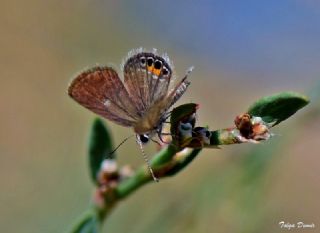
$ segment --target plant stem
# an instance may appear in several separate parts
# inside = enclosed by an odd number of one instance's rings
[[[133,176],[124,181],[120,183],[116,189],[116,194],[118,199],[120,199],[124,198],[128,195],[130,194],[138,188],[148,182],[152,180],[152,179],[148,170],[146,166],[142,166],[137,170]],[[158,168],[171,161],[173,156],[178,152],[177,148],[174,145],[170,144],[168,146],[158,152],[153,158],[150,163],[152,167],[156,172],[157,168]]]

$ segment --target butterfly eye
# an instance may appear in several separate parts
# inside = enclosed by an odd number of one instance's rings
[[[147,64],[148,66],[152,66],[153,64],[154,59],[151,57],[150,56],[147,60]]]
[[[144,144],[148,143],[149,141],[149,136],[146,134],[141,134],[140,136],[139,134],[140,141]]]
[[[158,60],[156,60],[154,64],[154,68],[158,70],[161,68],[162,64],[162,62]]]
[[[140,63],[142,67],[144,67],[146,63],[146,58],[145,57],[141,57],[140,59]]]

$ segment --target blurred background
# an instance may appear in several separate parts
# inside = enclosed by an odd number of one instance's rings
[[[196,66],[190,77],[192,84],[180,103],[195,102],[200,104],[198,125],[209,125],[212,130],[231,126],[235,115],[244,112],[251,103],[262,96],[289,90],[311,95],[314,100],[306,108],[274,129],[275,137],[259,145],[237,145],[225,147],[220,150],[206,150],[186,169],[173,178],[161,180],[160,184],[150,184],[142,188],[118,205],[104,226],[104,232],[153,232],[157,233],[168,232],[286,232],[278,226],[280,221],[295,223],[299,221],[316,224],[314,229],[294,229],[290,232],[320,232],[320,218],[319,120],[320,14],[320,2],[316,0],[250,1],[223,0],[211,1],[110,1],[94,0],[48,1],[32,0],[28,1],[2,0],[0,12],[0,102],[1,106],[0,123],[0,180],[1,184],[0,205],[0,232],[46,233],[63,232],[89,207],[93,188],[89,178],[86,153],[88,133],[95,115],[73,102],[66,93],[69,82],[76,73],[95,64],[113,64],[117,68],[129,50],[142,46],[148,49],[157,48],[159,53],[167,52],[175,65],[176,75],[181,78],[189,66]],[[137,166],[143,163],[139,149],[132,139],[118,150],[119,163]],[[131,133],[131,129],[123,128],[108,122],[116,144]],[[154,145],[149,145],[147,153],[152,154]]]

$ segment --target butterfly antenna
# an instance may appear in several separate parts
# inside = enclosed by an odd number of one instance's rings
[[[128,137],[123,140],[113,151],[108,154],[108,158],[109,157],[117,151],[117,149],[129,139],[135,135],[132,135]]]
[[[137,134],[136,140],[139,145],[142,152],[143,158],[144,159],[146,163],[150,173],[154,181],[159,182],[159,180],[155,175],[151,167],[151,165],[147,155],[146,154],[143,148],[142,142],[141,141],[138,136]]]

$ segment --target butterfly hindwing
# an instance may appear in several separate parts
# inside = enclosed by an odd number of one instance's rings
[[[129,93],[136,105],[136,108],[143,113],[148,111],[149,108],[154,104],[165,97],[167,94],[172,75],[172,71],[170,66],[164,58],[154,54],[154,53],[141,52],[132,56],[125,62],[124,67],[124,82],[129,92]]]

